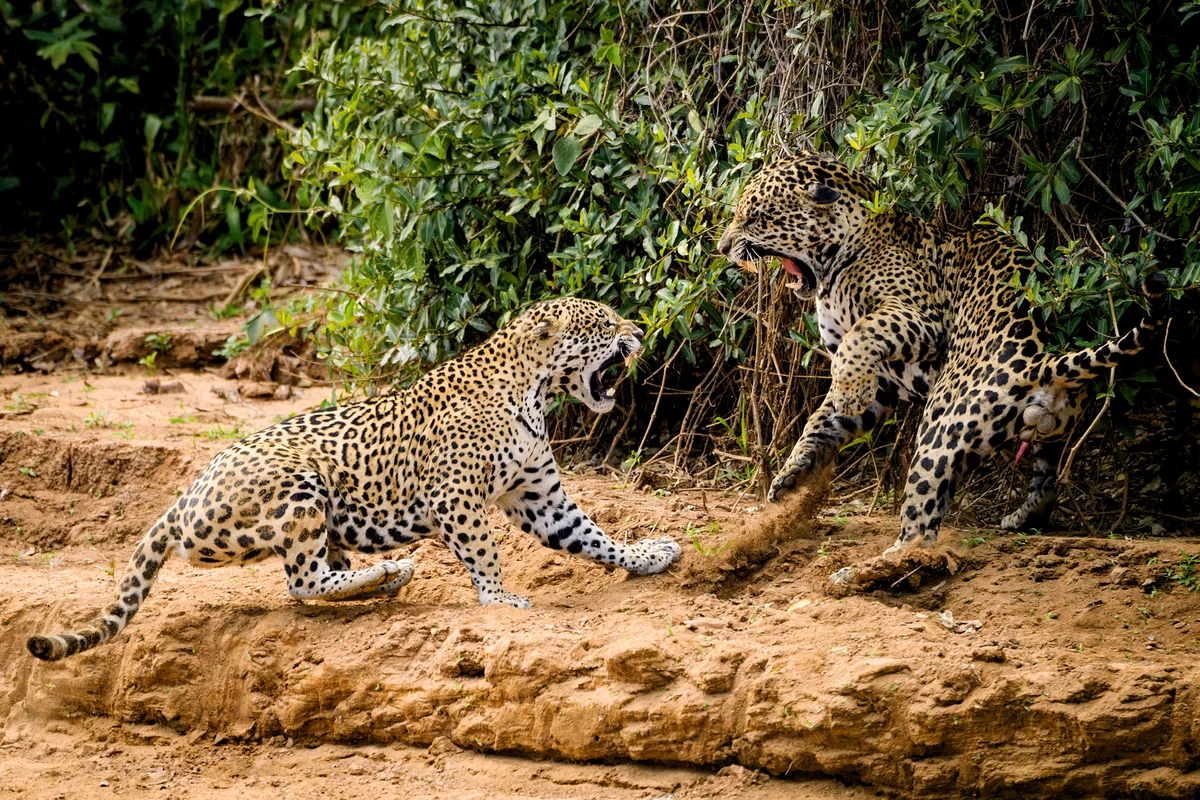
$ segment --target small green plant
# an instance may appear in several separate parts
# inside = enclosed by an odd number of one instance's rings
[[[27,467],[23,466],[18,468],[18,472],[29,477],[38,477],[38,473],[31,467]]]
[[[169,417],[169,423],[173,425],[190,424],[196,421],[195,415],[190,413],[185,413],[178,416]]]
[[[165,332],[148,334],[145,338],[145,345],[152,351],[137,362],[143,365],[154,371],[156,362],[157,356],[167,351],[171,348],[173,339],[172,334]]]
[[[963,544],[965,548],[972,549],[988,542],[991,537],[991,533],[981,533],[975,535],[969,536],[963,539]]]
[[[37,406],[29,402],[29,397],[15,392],[12,396],[13,403],[6,404],[5,409],[21,412],[33,411]]]
[[[214,428],[198,432],[193,435],[212,440],[218,440],[222,439],[237,440],[244,438],[247,434],[242,428],[240,421],[231,429],[225,429],[223,426],[219,425]]]
[[[210,316],[214,321],[219,321],[235,317],[242,313],[244,309],[233,303],[229,303],[217,308],[213,303],[209,303],[207,307]]]
[[[251,343],[248,337],[245,333],[237,333],[228,337],[222,347],[213,351],[213,355],[230,360],[240,355],[250,348]]]
[[[699,536],[703,533],[714,535],[719,532],[719,523],[715,521],[706,526],[707,530],[703,530],[695,527],[689,522],[684,534],[687,535],[698,552],[703,556],[707,558],[720,553],[731,547],[731,542],[727,541],[723,542],[720,547],[713,548],[707,546],[700,541]]]
[[[1182,559],[1176,564],[1167,568],[1167,574],[1172,583],[1194,592],[1200,591],[1200,554],[1189,555],[1185,551],[1181,551]]]
[[[84,422],[85,428],[91,429],[108,427],[110,424],[107,418],[110,414],[109,410],[92,411]]]
[[[127,420],[112,426],[118,429],[113,435],[126,439],[130,439],[134,438],[133,429],[135,424],[131,421]]]
[[[106,323],[111,325],[113,323],[124,313],[122,309],[118,307],[112,307],[108,312],[106,316]]]
[[[105,573],[109,578],[115,582],[117,571],[117,560],[115,556],[110,556],[104,563],[96,565],[97,569]]]

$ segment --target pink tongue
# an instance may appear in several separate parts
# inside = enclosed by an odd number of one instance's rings
[[[788,273],[798,277],[803,277],[803,274],[798,264],[792,260],[787,258],[781,258],[780,260],[782,265]]]

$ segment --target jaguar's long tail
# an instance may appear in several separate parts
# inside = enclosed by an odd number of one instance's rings
[[[1148,298],[1150,307],[1146,316],[1138,325],[1117,338],[1078,352],[1064,354],[1047,360],[1043,368],[1043,383],[1047,385],[1054,383],[1066,386],[1074,386],[1100,375],[1106,370],[1124,363],[1131,356],[1139,352],[1149,344],[1164,320],[1166,293],[1169,283],[1165,274],[1158,272],[1147,277],[1142,286],[1143,294]]]
[[[56,661],[92,648],[115,637],[128,623],[137,611],[153,584],[162,565],[169,553],[168,547],[170,540],[165,520],[159,520],[147,533],[134,552],[114,598],[87,627],[77,631],[44,636],[36,635],[27,639],[27,647],[34,656],[45,661]]]

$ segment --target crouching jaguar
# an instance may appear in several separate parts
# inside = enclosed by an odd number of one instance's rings
[[[666,537],[624,545],[609,538],[565,493],[547,437],[544,416],[550,395],[566,392],[600,414],[612,410],[615,401],[602,382],[605,369],[637,354],[644,333],[601,303],[565,298],[536,304],[481,345],[431,370],[408,389],[289,418],[221,451],[138,543],[115,597],[86,628],[76,632],[30,637],[26,646],[39,659],[55,660],[87,650],[117,635],[139,609],[166,558],[173,552],[197,567],[252,563],[275,555],[283,558],[289,593],[297,599],[358,599],[395,594],[413,578],[414,562],[386,560],[368,568],[352,569],[348,552],[383,553],[419,538],[440,536],[468,570],[481,604],[503,603],[526,609],[530,601],[503,588],[496,539],[485,512],[491,504],[503,510],[510,522],[548,546],[641,574],[662,572],[680,556],[678,544]]]
[[[778,258],[800,296],[814,297],[821,339],[831,358],[832,387],[817,410],[807,420],[799,440],[771,486],[769,498],[775,500],[834,459],[838,449],[888,415],[899,400],[926,401],[905,489],[900,535],[884,556],[934,541],[958,481],[987,454],[1017,439],[1017,460],[1031,447],[1035,465],[1028,495],[1020,508],[1003,518],[1002,528],[1013,530],[1045,525],[1056,497],[1055,470],[1063,438],[1080,414],[1080,385],[1147,346],[1161,318],[1167,280],[1161,272],[1151,275],[1142,287],[1151,308],[1145,320],[1119,337],[1083,351],[1061,354],[1044,352],[1048,338],[1040,317],[1024,305],[1011,285],[1014,274],[1026,274],[1031,260],[996,231],[947,229],[899,210],[875,216],[862,204],[875,196],[875,187],[832,158],[806,154],[770,165],[753,176],[739,198],[734,218],[717,245],[719,252],[742,267],[767,257]]]

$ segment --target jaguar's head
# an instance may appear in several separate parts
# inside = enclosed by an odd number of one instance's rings
[[[644,332],[634,323],[621,317],[606,305],[592,301],[568,297],[542,302],[534,305],[524,313],[530,336],[548,348],[549,390],[566,392],[584,403],[588,408],[599,413],[611,411],[615,401],[604,384],[604,372],[622,363],[629,365],[640,350]]]
[[[803,298],[814,295],[839,254],[866,221],[866,212],[860,201],[869,195],[869,186],[838,161],[824,156],[806,154],[771,164],[754,175],[740,195],[734,218],[720,239],[717,250],[731,261],[749,269],[755,269],[755,261],[766,258],[777,258],[793,281],[789,285]]]

